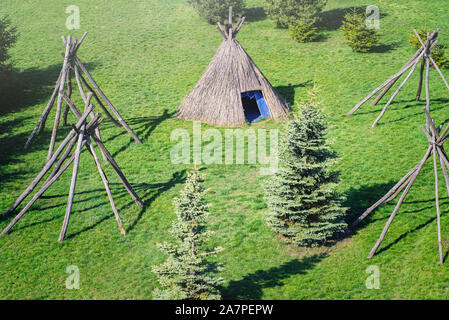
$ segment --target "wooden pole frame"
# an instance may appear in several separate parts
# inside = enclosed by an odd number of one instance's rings
[[[437,228],[439,255],[440,264],[443,264],[443,252],[441,232],[441,216],[439,200],[438,179],[438,162],[443,173],[447,191],[449,196],[449,178],[448,174],[449,166],[449,162],[443,146],[448,137],[449,123],[443,131],[436,129],[433,119],[431,119],[427,106],[423,109],[426,116],[427,129],[421,126],[421,128],[430,144],[422,160],[410,171],[388,192],[378,201],[364,212],[350,227],[354,228],[378,207],[391,201],[397,197],[401,192],[405,188],[395,208],[387,222],[379,238],[370,252],[368,256],[369,260],[373,257],[380,246],[386,235],[405,198],[415,182],[427,160],[432,157],[433,161],[435,190],[435,198],[437,217]]]
[[[413,30],[421,46],[410,60],[401,68],[399,72],[392,76],[363,99],[351,110],[347,114],[348,116],[354,114],[357,110],[374,96],[381,90],[383,90],[373,101],[370,105],[373,106],[377,104],[389,91],[404,73],[410,70],[409,74],[396,90],[381,111],[379,115],[373,123],[372,127],[375,127],[384,115],[390,105],[410,78],[414,73],[419,62],[421,62],[420,75],[417,93],[416,100],[420,99],[423,83],[425,81],[426,93],[426,102],[428,106],[430,104],[428,89],[429,91],[429,80],[430,66],[432,65],[437,71],[448,89],[449,91],[449,84],[440,69],[436,64],[431,55],[431,49],[438,44],[438,40],[436,38],[438,37],[439,29],[437,29],[430,34],[427,34],[426,42],[422,40],[416,30]]]
[[[92,142],[95,141],[114,169],[128,192],[136,203],[143,208],[143,202],[134,190],[117,164],[101,140],[98,134],[98,128],[103,119],[99,113],[93,114],[94,105],[90,102],[93,96],[91,92],[83,96],[85,104],[84,113],[81,113],[70,99],[67,94],[61,91],[60,95],[68,107],[78,119],[77,125],[72,125],[72,130],[53,154],[42,170],[27,189],[23,192],[8,211],[4,213],[5,217],[15,211],[22,201],[29,196],[49,170],[53,168],[53,170],[41,187],[27,204],[0,234],[0,236],[6,235],[28,211],[31,207],[59,178],[68,168],[72,163],[74,164],[66,211],[58,241],[61,242],[65,239],[68,228],[73,202],[76,192],[76,185],[82,151],[85,146],[92,157],[104,185],[113,212],[118,224],[121,234],[126,235],[121,218],[116,207],[106,174],[104,172]],[[76,144],[77,146],[71,157],[70,155]],[[90,122],[86,122],[89,115],[91,118]]]
[[[84,101],[85,97],[82,86],[84,85],[93,95],[95,99],[107,117],[111,120],[114,125],[123,127],[133,138],[137,143],[142,144],[142,142],[128,125],[117,110],[97,84],[87,69],[76,54],[87,35],[87,31],[78,42],[77,38],[72,39],[70,36],[66,38],[62,36],[62,41],[65,47],[65,52],[62,54],[64,61],[61,71],[51,98],[27,141],[24,148],[27,149],[35,136],[44,131],[47,118],[56,101],[56,114],[53,127],[52,132],[47,159],[49,161],[53,155],[59,124],[62,116],[63,125],[67,124],[68,113],[71,108],[66,104],[64,110],[62,110],[63,94],[66,94],[70,99],[73,93],[72,82],[72,77],[74,74],[76,81],[76,87]],[[81,71],[87,77],[87,81],[81,73]],[[97,136],[101,136],[97,128]]]

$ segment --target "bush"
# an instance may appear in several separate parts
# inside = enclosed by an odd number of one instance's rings
[[[5,17],[0,18],[0,69],[5,67],[6,62],[10,57],[7,51],[13,46],[16,41],[18,36],[16,27],[11,26],[11,22],[7,16],[3,16]]]
[[[223,283],[223,278],[217,277],[216,272],[221,271],[221,265],[216,265],[208,261],[208,257],[213,257],[222,249],[218,247],[212,248],[206,244],[211,234],[207,229],[207,217],[209,213],[209,206],[204,197],[206,191],[203,185],[203,178],[196,168],[187,178],[184,189],[174,201],[177,219],[173,224],[170,232],[175,239],[176,243],[169,243],[157,244],[160,249],[169,256],[162,265],[153,267],[153,271],[164,289],[155,289],[154,294],[155,299],[168,300],[217,300],[221,298],[219,289]]]
[[[446,47],[442,44],[438,44],[433,47],[431,51],[431,55],[438,67],[440,68],[449,69],[449,58],[445,51]],[[411,33],[409,37],[409,42],[412,46],[416,50],[420,48],[422,44],[420,42],[414,33]],[[427,38],[427,33],[433,32],[425,27],[417,30],[417,32],[423,42],[425,42]]]
[[[227,22],[229,18],[229,7],[232,6],[233,8],[233,16],[237,16],[239,17],[243,14],[245,7],[244,0],[187,0],[187,2],[193,6],[197,10],[199,15],[208,21],[209,23],[214,24],[218,22]]]
[[[449,58],[445,51],[445,46],[438,44],[431,50],[431,55],[435,62],[439,68],[448,69],[449,69]]]
[[[308,42],[315,40],[318,36],[316,24],[316,19],[313,19],[302,18],[293,24],[289,26],[290,35],[292,39],[296,41],[301,43]]]
[[[337,155],[329,149],[329,144],[326,140],[326,123],[324,117],[318,109],[315,97],[316,88],[309,103],[301,106],[299,116],[289,123],[287,127],[287,133],[283,138],[280,148],[280,168],[271,178],[265,187],[267,194],[267,203],[270,210],[266,217],[267,224],[275,231],[284,236],[287,242],[303,246],[313,246],[318,245],[344,232],[347,226],[344,220],[346,209],[341,206],[343,199],[335,190],[340,180],[338,173],[329,170]]]
[[[276,23],[278,27],[284,28],[288,28],[290,25],[293,26],[298,23],[299,20],[304,19],[310,22],[311,19],[317,19],[318,14],[321,12],[327,3],[327,0],[266,0],[266,7],[268,16]]]
[[[379,34],[375,30],[367,28],[366,23],[365,24],[366,19],[365,14],[359,13],[354,9],[351,13],[347,13],[344,17],[341,29],[348,45],[355,52],[368,52],[379,44]]]
[[[414,33],[413,31],[409,36],[409,42],[412,46],[413,48],[417,50],[418,49],[421,47],[421,43],[420,42]],[[423,42],[425,42],[427,39],[427,33],[430,33],[430,31],[425,27],[417,30],[417,32]]]

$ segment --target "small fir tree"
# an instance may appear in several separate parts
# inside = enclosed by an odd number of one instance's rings
[[[296,22],[290,25],[289,28],[291,38],[299,43],[310,42],[318,38],[318,34],[316,24],[316,18],[307,19],[309,18],[301,18]]]
[[[369,29],[366,25],[366,16],[355,9],[353,11],[346,14],[343,21],[341,29],[348,45],[355,52],[368,52],[370,51],[379,44],[379,35],[374,29]]]
[[[317,108],[316,96],[317,88],[312,91],[310,102],[302,105],[298,116],[288,124],[287,131],[280,146],[280,168],[272,177],[266,186],[268,207],[270,211],[266,217],[266,221],[271,228],[285,237],[288,242],[303,246],[316,246],[344,232],[347,226],[344,220],[346,209],[341,206],[343,197],[334,191],[339,181],[339,174],[330,171],[331,165],[335,162],[336,154],[329,149],[329,144],[325,138],[326,130],[325,118]]]
[[[244,0],[187,0],[187,2],[193,6],[197,11],[199,15],[210,23],[215,24],[218,22],[227,22],[229,17],[229,7],[233,7],[233,15],[236,17],[240,17],[243,13],[245,9],[245,4]]]
[[[431,55],[438,67],[440,68],[449,69],[449,58],[445,51],[446,47],[441,44],[436,44],[431,50]],[[409,37],[409,42],[415,50],[419,49],[422,46],[421,43],[414,33],[411,33]],[[423,42],[427,41],[427,34],[432,32],[426,26],[417,30],[417,32]]]
[[[222,248],[208,249],[205,245],[211,234],[207,229],[206,219],[209,213],[209,206],[204,197],[205,191],[202,177],[196,168],[187,178],[185,186],[180,197],[174,200],[175,210],[178,219],[173,223],[170,233],[177,239],[176,244],[164,243],[157,247],[169,256],[163,265],[153,267],[153,272],[158,276],[160,284],[165,288],[162,290],[156,289],[154,295],[155,299],[170,300],[216,300],[221,298],[219,288],[224,281],[215,274],[222,268],[207,261],[207,257],[216,255]]]
[[[14,45],[17,40],[18,36],[17,28],[14,26],[12,26],[9,17],[5,16],[0,18],[0,69],[3,68],[7,61],[10,57],[7,51]]]
[[[266,0],[266,8],[268,16],[275,22],[278,27],[287,28],[292,25],[297,24],[299,19],[305,19],[305,21],[310,21],[312,20],[317,21],[321,12],[327,3],[327,0]]]

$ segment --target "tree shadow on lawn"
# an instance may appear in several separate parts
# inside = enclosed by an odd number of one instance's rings
[[[29,171],[22,169],[21,170],[9,171],[12,165],[20,163],[24,161],[20,157],[38,150],[40,150],[47,145],[50,138],[50,132],[45,132],[36,138],[26,151],[23,147],[31,132],[32,128],[28,131],[18,134],[13,134],[7,131],[12,131],[12,128],[24,126],[22,124],[32,118],[29,116],[25,116],[17,115],[14,119],[5,121],[0,121],[0,144],[1,148],[0,159],[0,188],[12,181],[13,181],[29,173]],[[36,161],[41,161],[43,167],[45,159],[39,159]],[[61,128],[61,132],[65,132],[66,128]]]
[[[267,270],[259,270],[243,277],[243,279],[235,281],[230,281],[227,287],[222,289],[222,295],[224,300],[259,300],[262,298],[264,289],[283,285],[282,280],[286,279],[293,275],[306,274],[307,270],[311,269],[319,262],[327,256],[324,253],[303,258],[302,260],[295,259],[285,263],[278,267],[274,267]]]
[[[365,14],[368,5],[363,6],[352,7],[342,8],[338,8],[325,11],[321,12],[319,15],[320,22],[317,25],[319,29],[332,31],[333,30],[337,30],[341,28],[344,17],[346,13],[350,13],[354,9],[359,13]],[[381,11],[380,18],[384,18],[388,15]]]
[[[245,21],[252,22],[254,22],[264,20],[267,18],[267,15],[264,8],[262,7],[256,7],[252,8],[249,8],[244,11]]]
[[[44,69],[31,68],[20,71],[14,68],[5,72],[6,73],[0,76],[0,116],[14,111],[15,112],[22,110],[24,108],[44,102],[49,101],[60,72],[62,67],[62,63],[60,64],[52,65]],[[93,70],[96,66],[92,63],[87,63],[86,67],[90,70]]]
[[[348,193],[347,199],[344,205],[349,207],[348,223],[351,224],[368,208],[376,202],[390,190],[397,182],[393,183],[381,184],[377,184],[373,186],[364,186],[358,189],[351,189]],[[404,201],[398,214],[397,219],[399,215],[406,215],[420,213],[430,210],[437,210],[434,203],[435,199],[428,199],[430,200],[414,201]],[[397,238],[378,250],[376,255],[381,253],[389,249],[403,240],[412,234],[422,229],[436,220],[436,216],[429,219],[410,230],[404,233]],[[386,221],[392,212],[388,212],[388,216],[384,216],[372,219],[372,217],[377,209],[368,216],[355,228],[350,231],[354,232],[358,229],[369,223],[379,221]],[[417,208],[407,209],[407,205],[411,204],[424,204],[424,206]],[[396,199],[387,204],[393,208],[396,204],[399,196]],[[440,200],[440,207],[449,204],[448,198],[442,202]],[[428,206],[426,205],[433,202],[433,205]]]
[[[385,183],[369,185],[362,186],[358,188],[350,188],[346,193],[346,199],[342,206],[349,208],[347,214],[346,222],[350,225],[366,210],[375,203],[387,193],[397,182],[388,182],[390,183]],[[370,222],[372,214],[366,217],[356,228],[356,229],[365,224]]]
[[[173,117],[174,112],[170,112],[165,108],[162,115],[158,116],[144,117],[140,117],[125,119],[126,122],[136,134],[143,142],[148,139],[151,133],[164,121],[168,119]],[[122,152],[129,148],[132,143],[135,143],[134,139],[130,136],[129,143],[125,144],[118,150],[113,153],[112,156],[115,157]],[[121,132],[114,135],[104,140],[105,144],[121,136],[128,134],[128,132],[123,129]],[[112,121],[108,123],[112,125]]]
[[[289,104],[291,107],[295,102],[295,90],[296,88],[300,88],[309,87],[313,85],[313,81],[311,80],[307,80],[307,81],[295,85],[289,84],[285,86],[279,86],[275,87],[276,92],[278,92]]]

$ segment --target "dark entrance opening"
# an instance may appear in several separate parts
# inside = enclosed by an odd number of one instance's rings
[[[245,92],[241,94],[242,103],[246,120],[249,122],[255,122],[270,117],[270,111],[263,95],[262,91],[248,91],[250,92]]]
[[[261,113],[257,103],[257,100],[255,98],[251,98],[247,96],[243,96],[242,98],[242,102],[245,116],[248,122],[251,122],[257,119],[261,116]]]

